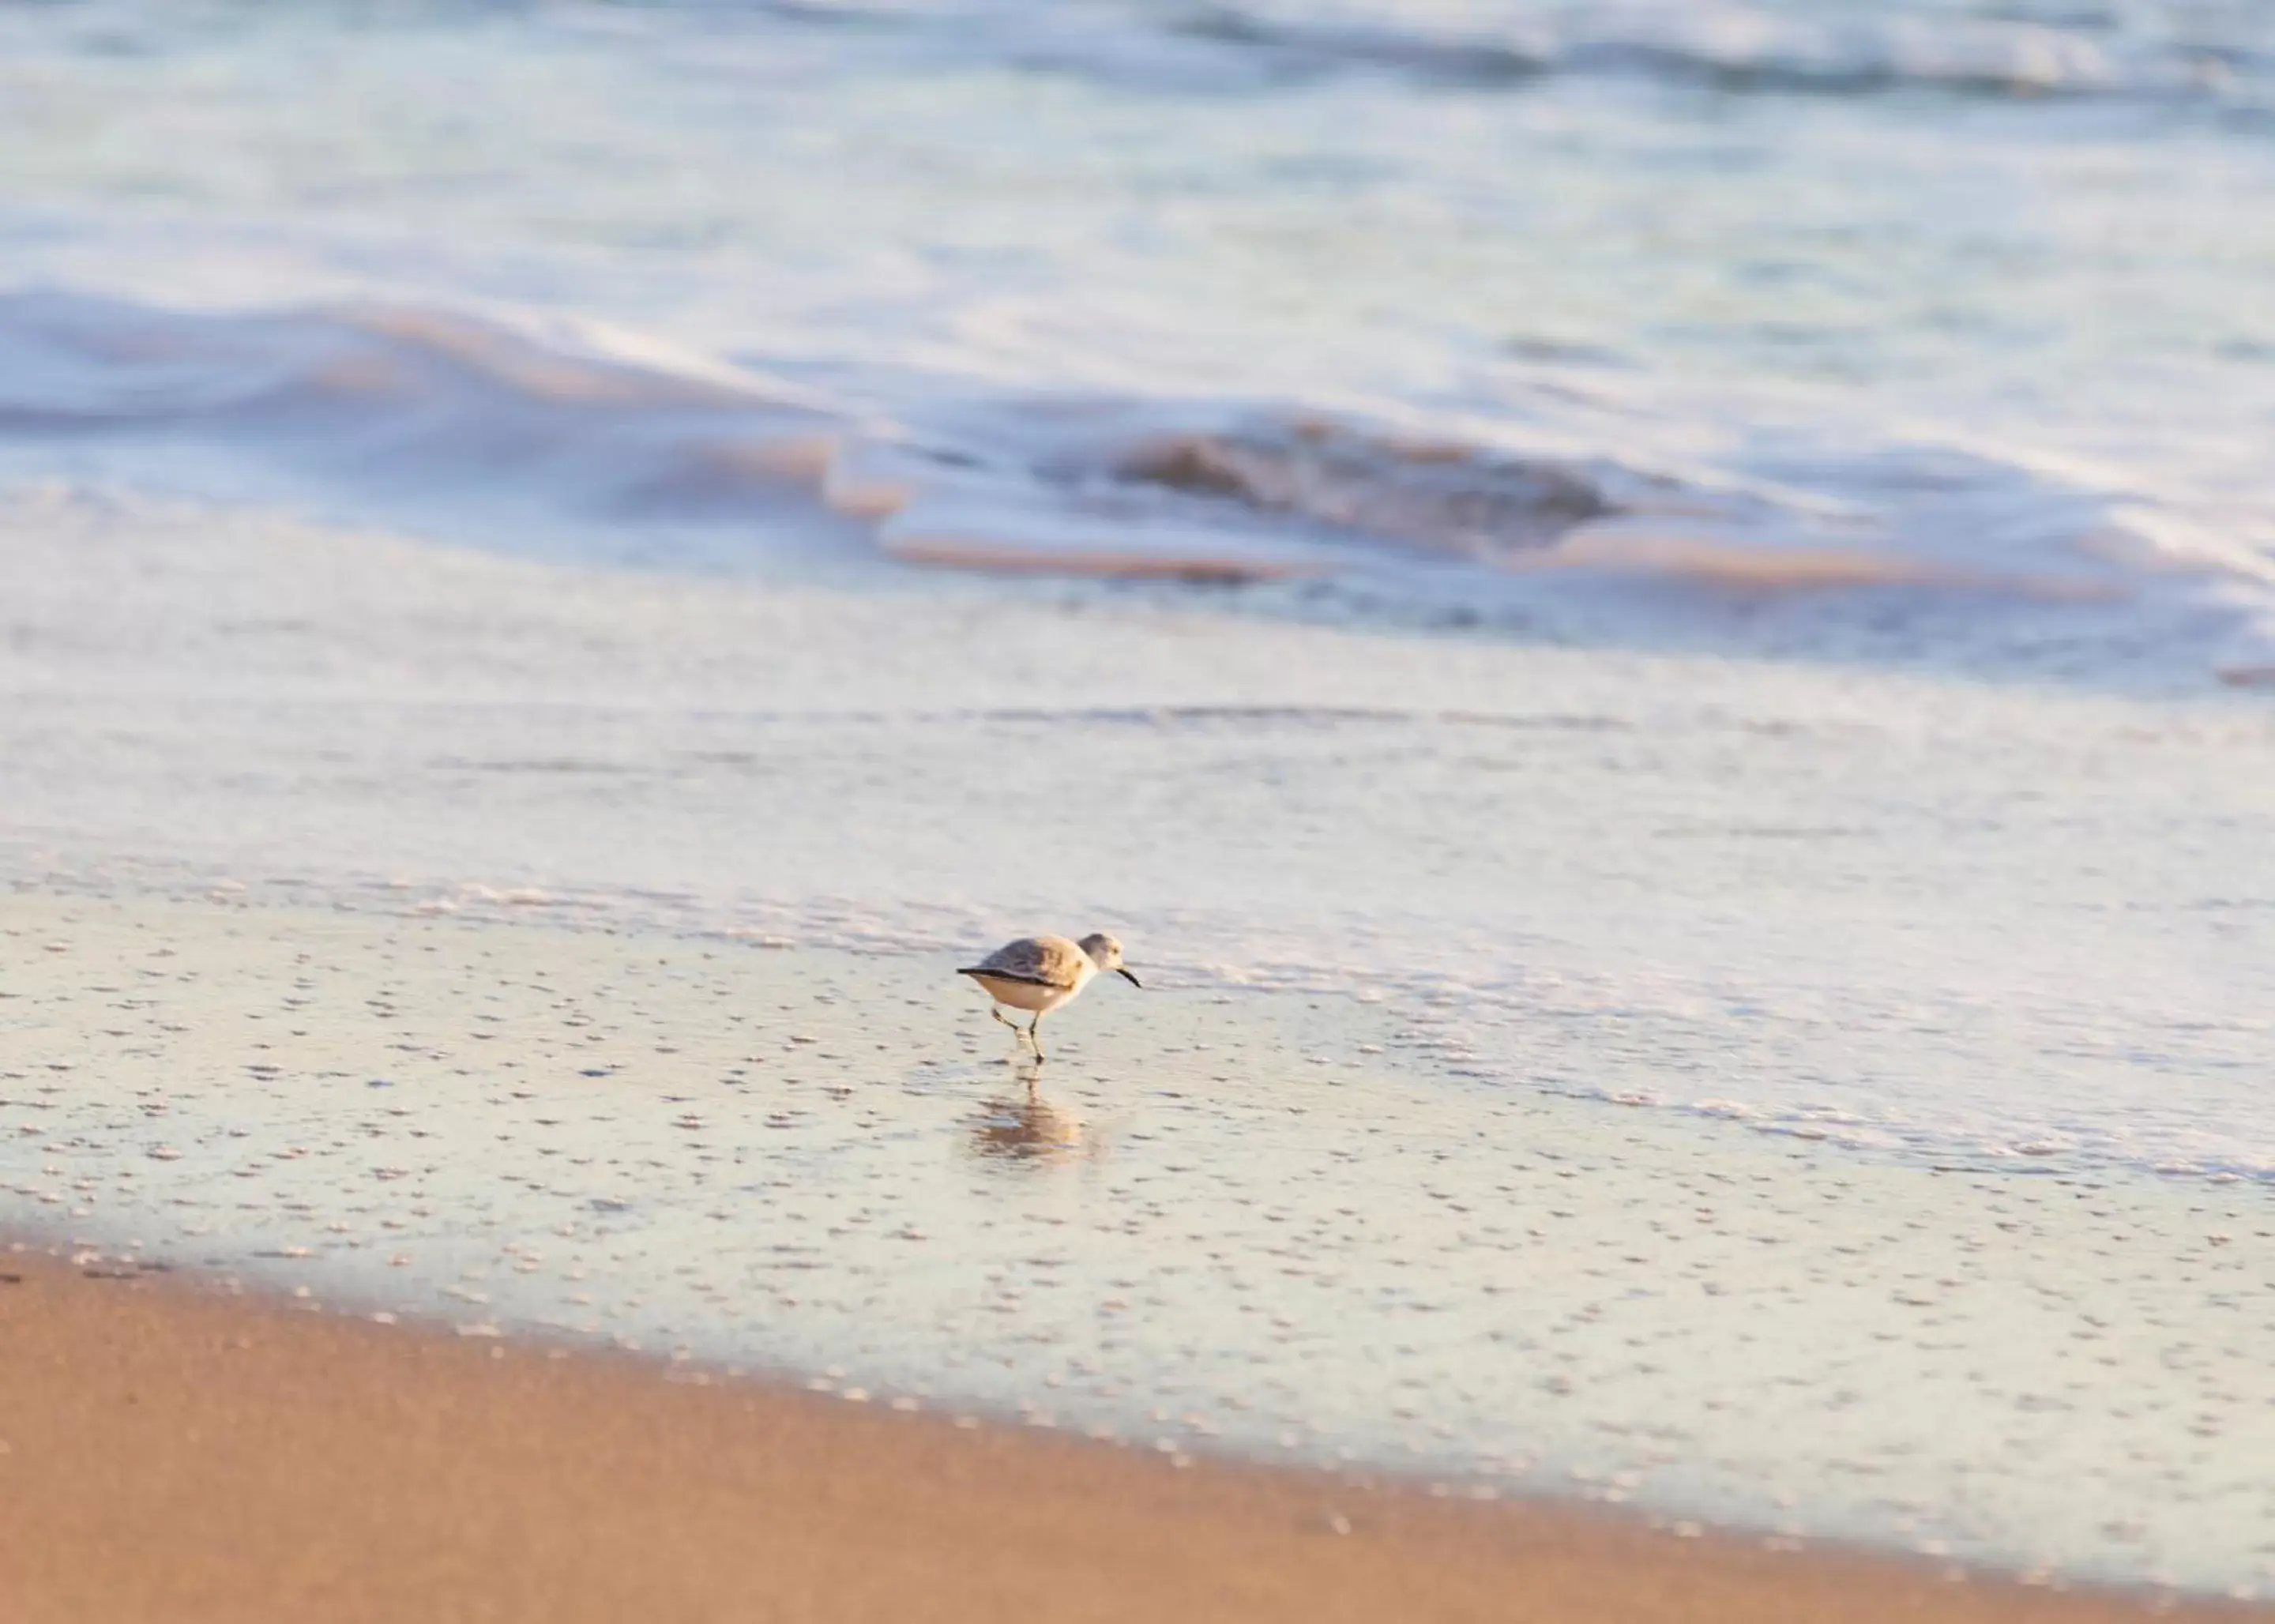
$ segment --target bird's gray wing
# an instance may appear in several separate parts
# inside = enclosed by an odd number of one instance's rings
[[[1078,947],[1061,937],[1021,939],[1003,946],[971,970],[1002,978],[1054,987],[1071,986],[1078,978],[1077,960],[1083,956]]]

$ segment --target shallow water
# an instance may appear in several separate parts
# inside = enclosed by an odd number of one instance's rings
[[[2264,8],[2171,0],[2083,7],[1475,4],[933,5],[163,7],[119,1],[18,10],[1,19],[0,423],[55,460],[108,453],[105,479],[162,478],[211,495],[257,476],[508,547],[642,555],[665,519],[707,521],[706,557],[746,564],[785,549],[787,508],[841,516],[810,554],[1317,576],[1315,612],[1424,623],[1470,621],[1564,640],[1749,649],[2150,685],[2264,680],[2275,575],[2275,494],[2262,451],[2275,427],[2274,40]]]
[[[776,933],[804,943],[964,951],[1033,929],[1111,929],[1183,983],[1461,1002],[1464,1065],[1498,1080],[1818,1133],[1896,1155],[2270,1176],[2275,1152],[2265,1066],[2275,1047],[2275,798],[2266,781],[2275,713],[2245,695],[2159,701],[1731,662],[1394,638],[989,589],[846,593],[510,562],[234,511],[94,499],[63,490],[0,529],[22,576],[7,608],[4,861],[25,878],[92,869],[172,895],[225,880],[299,896],[484,910],[518,889],[595,922]]]

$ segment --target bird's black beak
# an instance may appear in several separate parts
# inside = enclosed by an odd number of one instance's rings
[[[1143,985],[1136,975],[1125,967],[1117,967],[1117,972],[1130,981],[1135,986],[1138,986],[1142,991]]]

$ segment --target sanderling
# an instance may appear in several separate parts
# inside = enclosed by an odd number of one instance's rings
[[[960,967],[958,973],[971,977],[992,997],[990,1014],[1032,1045],[1038,1062],[1046,1058],[1035,1033],[1044,1015],[1077,997],[1095,973],[1114,971],[1142,988],[1138,978],[1122,964],[1122,947],[1113,936],[1101,933],[1085,937],[1079,943],[1054,935],[1017,940],[996,950],[977,965]],[[1032,1022],[1024,1029],[1002,1015],[1001,1005],[1034,1013]]]

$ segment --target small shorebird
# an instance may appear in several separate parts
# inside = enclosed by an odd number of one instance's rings
[[[972,978],[992,998],[990,1015],[1026,1040],[1033,1048],[1038,1062],[1046,1058],[1035,1033],[1043,1016],[1077,997],[1092,977],[1102,971],[1115,971],[1142,988],[1138,978],[1122,964],[1122,947],[1113,936],[1100,933],[1087,936],[1078,943],[1059,936],[1024,938],[1008,943],[975,965],[959,968],[958,973]],[[1033,1020],[1024,1029],[1002,1014],[1002,1007],[1033,1012]]]

